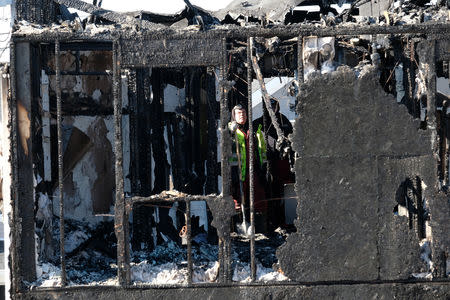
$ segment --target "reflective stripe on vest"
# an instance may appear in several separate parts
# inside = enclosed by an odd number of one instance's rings
[[[246,143],[245,134],[239,129],[237,129],[236,132],[236,136],[237,136],[240,154],[241,160],[241,180],[244,181],[245,181],[246,173]]]
[[[258,144],[258,149],[260,166],[262,167],[263,165],[267,160],[267,150],[265,141],[264,136],[262,130],[262,124],[259,124],[258,129],[256,133],[256,136]]]

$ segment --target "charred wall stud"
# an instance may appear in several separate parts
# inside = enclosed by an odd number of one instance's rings
[[[17,257],[19,266],[18,274],[21,280],[28,281],[34,281],[36,277],[35,254],[34,246],[35,244],[34,232],[35,228],[34,219],[34,189],[33,182],[34,178],[33,155],[32,149],[33,141],[32,128],[31,123],[33,119],[31,107],[32,107],[32,97],[33,93],[31,79],[31,46],[29,42],[15,43],[16,55],[11,59],[15,59],[15,76],[20,73],[24,74],[18,81],[16,77],[15,83],[13,100],[16,106],[16,119],[12,121],[17,123],[17,129],[14,133],[17,139],[16,157],[17,161],[17,182],[16,180],[17,190],[15,208],[17,213],[16,217],[17,235],[21,255]]]
[[[129,240],[128,215],[125,206],[124,188],[123,179],[123,160],[122,137],[122,102],[120,98],[120,77],[121,71],[120,56],[121,50],[119,41],[114,41],[113,46],[113,85],[114,107],[114,134],[115,140],[114,144],[115,162],[115,179],[116,189],[115,212],[115,231],[118,243],[117,250],[117,259],[119,284],[123,286],[128,286],[130,283],[130,257]]]
[[[18,144],[17,101],[17,90],[16,86],[17,82],[16,63],[16,44],[14,40],[10,44],[11,57],[10,70],[11,82],[10,86],[9,107],[9,117],[8,124],[11,129],[10,132],[10,155],[12,163],[11,174],[12,180],[10,188],[11,198],[12,214],[11,218],[13,221],[11,225],[12,235],[10,250],[11,262],[10,264],[11,270],[10,274],[12,279],[11,286],[12,291],[18,293],[22,288],[22,281],[21,266],[19,262],[20,253],[22,251],[19,243],[21,239],[21,229],[18,225],[17,221],[19,217],[18,194],[18,174],[19,170],[18,165]]]
[[[222,61],[220,65],[220,127],[221,169],[222,182],[221,183],[221,188],[223,199],[222,201],[227,201],[231,195],[230,182],[231,177],[229,160],[231,148],[230,136],[227,125],[230,118],[230,114],[228,106],[228,95],[230,86],[228,80],[228,60],[227,39],[223,38],[221,43],[222,49],[221,57]],[[219,280],[222,282],[226,282],[231,281],[231,250],[229,228],[228,231],[219,234],[219,249],[218,253],[219,259]]]
[[[208,115],[208,148],[207,167],[207,171],[206,194],[214,193],[218,193],[218,182],[217,177],[218,175],[217,155],[217,129],[218,107],[215,94],[215,86],[214,67],[208,67],[206,76],[205,81],[205,87],[207,96],[208,108],[207,107]]]
[[[248,106],[248,111],[249,133],[250,136],[249,141],[249,185],[250,227],[250,235],[251,275],[251,280],[255,282],[256,276],[255,248],[255,226],[254,197],[254,141],[252,137],[253,132],[252,111],[252,88],[253,74],[252,61],[253,41],[253,37],[249,37],[247,40],[247,66]]]
[[[298,36],[297,47],[297,77],[298,85],[300,86],[304,81],[304,75],[303,56],[303,36],[301,35]]]
[[[55,59],[56,87],[57,109],[57,136],[58,166],[58,176],[59,198],[60,229],[60,253],[61,275],[61,285],[64,286],[66,285],[66,275],[65,252],[64,245],[65,247],[65,238],[64,215],[63,181],[63,147],[62,124],[62,103],[61,94],[60,51],[60,44],[59,40],[55,40]]]

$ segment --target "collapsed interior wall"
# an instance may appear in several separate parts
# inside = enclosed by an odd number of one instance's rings
[[[113,204],[114,180],[113,131],[111,78],[105,71],[111,69],[112,60],[110,51],[93,51],[75,49],[63,51],[60,57],[60,66],[63,73],[61,84],[63,103],[63,128],[64,196],[66,200],[65,212],[68,219],[97,223],[104,220],[96,214],[110,214]],[[49,156],[48,160],[35,163],[38,170],[37,178],[42,178],[42,182],[38,182],[37,191],[49,198],[57,197],[59,190],[56,184],[58,171],[57,158],[56,127],[54,123],[55,119],[51,117],[55,113],[56,107],[55,61],[53,48],[42,44],[39,54],[41,61],[35,63],[39,71],[34,76],[41,79],[41,104],[48,111],[43,111],[42,123],[47,122],[50,128],[49,132],[44,133],[43,150],[42,155]],[[53,206],[52,215],[59,216],[59,203],[55,201],[49,201]]]

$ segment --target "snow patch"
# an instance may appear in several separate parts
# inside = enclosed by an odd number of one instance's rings
[[[94,101],[98,103],[100,100],[102,94],[100,90],[99,89],[95,89],[92,94],[92,97]]]
[[[289,279],[281,273],[269,268],[266,268],[259,263],[256,266],[256,280],[264,282],[275,281],[284,281]],[[235,267],[233,276],[233,280],[238,282],[245,283],[251,282],[251,268],[249,264],[243,264],[237,263]]]
[[[39,279],[32,285],[35,285],[43,287],[50,287],[59,286],[61,283],[61,269],[58,267],[50,263],[44,263],[40,265],[37,265],[37,273],[41,275]]]
[[[414,273],[411,275],[415,278],[428,279],[432,279],[433,277],[432,273],[433,269],[433,263],[431,260],[431,243],[428,239],[424,239],[419,242],[421,252],[420,257],[425,263],[426,263],[428,272]]]
[[[75,86],[73,87],[73,91],[76,92],[81,93],[83,90],[81,77],[79,76],[75,76],[76,82]]]

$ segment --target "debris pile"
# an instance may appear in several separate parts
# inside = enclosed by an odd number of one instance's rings
[[[75,224],[66,221],[66,266],[68,285],[117,285],[116,240],[112,229],[113,223],[101,223],[98,227],[91,229],[84,224]],[[151,251],[133,251],[131,259],[131,278],[134,284],[182,284],[187,282],[187,255],[186,248],[180,243],[169,240],[157,246]],[[289,234],[288,230],[279,228],[271,235],[256,234],[257,281],[278,281],[289,280],[282,273],[278,266],[275,251],[283,243]],[[198,234],[193,239],[192,253],[193,263],[193,282],[216,282],[218,274],[218,246],[207,242],[205,238],[200,238]],[[248,237],[232,233],[232,258],[234,271],[233,280],[240,282],[250,282],[250,254]],[[29,287],[43,287],[58,286],[60,282],[60,269],[57,256],[51,261],[39,261],[37,271],[38,278],[34,283],[29,283]],[[58,220],[54,219],[54,240],[56,241],[59,236]]]

